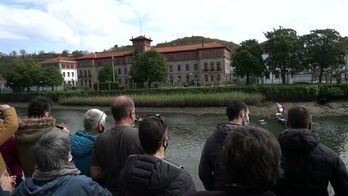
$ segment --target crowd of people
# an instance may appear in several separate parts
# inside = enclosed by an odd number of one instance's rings
[[[144,117],[137,128],[132,127],[136,121],[135,104],[130,97],[123,95],[115,98],[111,104],[111,111],[114,121],[113,128],[105,130],[106,114],[101,110],[94,108],[88,110],[82,117],[83,130],[70,131],[63,125],[57,123],[51,113],[52,101],[45,97],[38,97],[32,100],[28,107],[27,117],[19,118],[14,107],[5,104],[0,106],[1,117],[0,122],[0,195],[81,195],[158,196],[162,195],[225,196],[280,196],[301,195],[328,196],[328,184],[330,183],[336,196],[348,196],[348,173],[345,165],[337,153],[320,142],[318,134],[312,130],[312,117],[309,110],[304,107],[297,106],[289,109],[285,120],[287,127],[277,138],[265,129],[249,126],[249,110],[247,105],[240,101],[230,101],[226,107],[227,121],[218,125],[206,141],[200,159],[198,173],[206,191],[197,191],[189,173],[181,166],[166,160],[166,152],[169,145],[168,133],[169,129],[165,119],[159,115],[151,115]]]

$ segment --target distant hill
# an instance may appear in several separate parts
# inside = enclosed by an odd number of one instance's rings
[[[215,42],[222,44],[228,47],[233,51],[239,47],[239,45],[234,43],[235,42],[229,42],[224,40],[208,38],[201,36],[192,36],[190,37],[186,37],[177,39],[169,42],[161,43],[158,44],[154,47],[164,47],[181,45],[200,44],[204,41],[204,43],[208,43]]]

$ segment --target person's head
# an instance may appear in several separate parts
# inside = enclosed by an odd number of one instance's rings
[[[139,139],[144,152],[148,154],[152,154],[152,155],[161,150],[165,151],[168,145],[167,129],[167,125],[163,119],[159,116],[148,116],[143,119],[139,126]]]
[[[85,130],[92,133],[94,132],[98,133],[102,133],[104,131],[105,125],[106,114],[102,111],[98,109],[90,109],[84,114],[83,119],[83,125]]]
[[[30,103],[28,107],[28,117],[31,118],[39,118],[48,117],[50,114],[52,105],[52,101],[48,97],[44,97],[40,96],[35,98],[30,102]]]
[[[244,125],[248,125],[249,121],[249,110],[247,106],[244,102],[232,100],[227,105],[226,110],[226,114],[229,120],[230,121],[234,121],[239,124]]]
[[[126,121],[130,125],[134,123],[136,117],[135,114],[135,106],[133,101],[130,97],[123,95],[124,96],[119,96],[115,98],[111,105],[111,110],[113,117],[116,122],[117,123],[122,121]]]
[[[286,117],[286,122],[287,126],[293,129],[311,129],[312,121],[312,117],[310,113],[305,107],[301,107],[297,106],[298,107],[293,107],[289,109],[287,114]]]
[[[269,132],[261,128],[249,127],[239,127],[228,136],[225,141],[224,152],[224,157],[227,173],[233,184],[237,184],[249,190],[266,190],[272,187],[281,176],[282,175],[281,162],[281,151],[280,146],[276,138]]]
[[[70,138],[68,133],[57,128],[52,128],[52,130],[41,136],[41,137],[35,144],[32,149],[37,166],[40,171],[47,171],[58,170],[62,169],[69,163],[71,158],[70,149]]]

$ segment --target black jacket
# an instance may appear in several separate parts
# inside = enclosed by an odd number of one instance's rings
[[[345,165],[337,154],[332,150],[319,142],[319,136],[314,132],[304,129],[288,129],[281,133],[278,139],[282,149],[283,157],[284,176],[277,184],[275,188],[276,194],[281,196],[286,195],[301,195],[328,196],[327,186],[328,188],[328,182],[330,182],[335,192],[336,196],[348,196],[348,174]]]
[[[164,196],[169,195],[173,196],[177,195],[178,196],[190,194],[196,192],[194,184],[191,177],[188,172],[173,164],[165,160],[162,160],[150,155],[142,155],[133,155],[129,156],[125,166],[121,174],[119,181],[119,195],[124,196],[136,196],[140,195],[145,196]]]
[[[254,192],[236,191],[200,191],[202,192],[197,192],[191,195],[192,196],[275,196],[275,194],[274,193],[270,191],[260,192]]]
[[[237,125],[228,123],[224,123],[217,126],[217,127],[213,134],[209,136],[204,146],[201,157],[199,165],[199,176],[206,190],[212,191],[217,190],[225,190],[225,184],[228,184],[228,182],[223,159],[223,149],[224,141],[227,135],[240,126],[241,125]]]

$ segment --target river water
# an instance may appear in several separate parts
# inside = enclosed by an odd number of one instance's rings
[[[206,139],[214,130],[217,125],[227,120],[226,116],[221,114],[202,114],[198,115],[181,113],[161,113],[165,118],[169,128],[169,143],[167,155],[167,159],[181,165],[187,170],[189,171],[193,179],[198,190],[203,190],[203,187],[198,177],[198,165],[202,149]],[[348,116],[343,116],[341,117],[335,117],[313,118],[314,130],[320,134],[322,143],[326,144],[340,154],[347,167],[348,164]],[[55,116],[58,122],[63,122],[68,125],[71,131],[73,132],[82,128],[82,117],[85,111],[79,109],[68,110],[58,109],[53,111],[53,116]],[[273,119],[262,119],[251,116],[250,118],[252,126],[262,127],[268,130],[277,136],[282,131],[285,129],[285,125]],[[110,112],[106,112],[108,116],[106,120],[106,129],[110,128],[114,125],[111,113]],[[21,116],[25,115],[24,109],[19,109],[18,111]],[[153,113],[157,113],[156,108],[150,112]],[[260,124],[260,120],[265,120],[265,123]],[[187,110],[183,108],[182,110]]]

